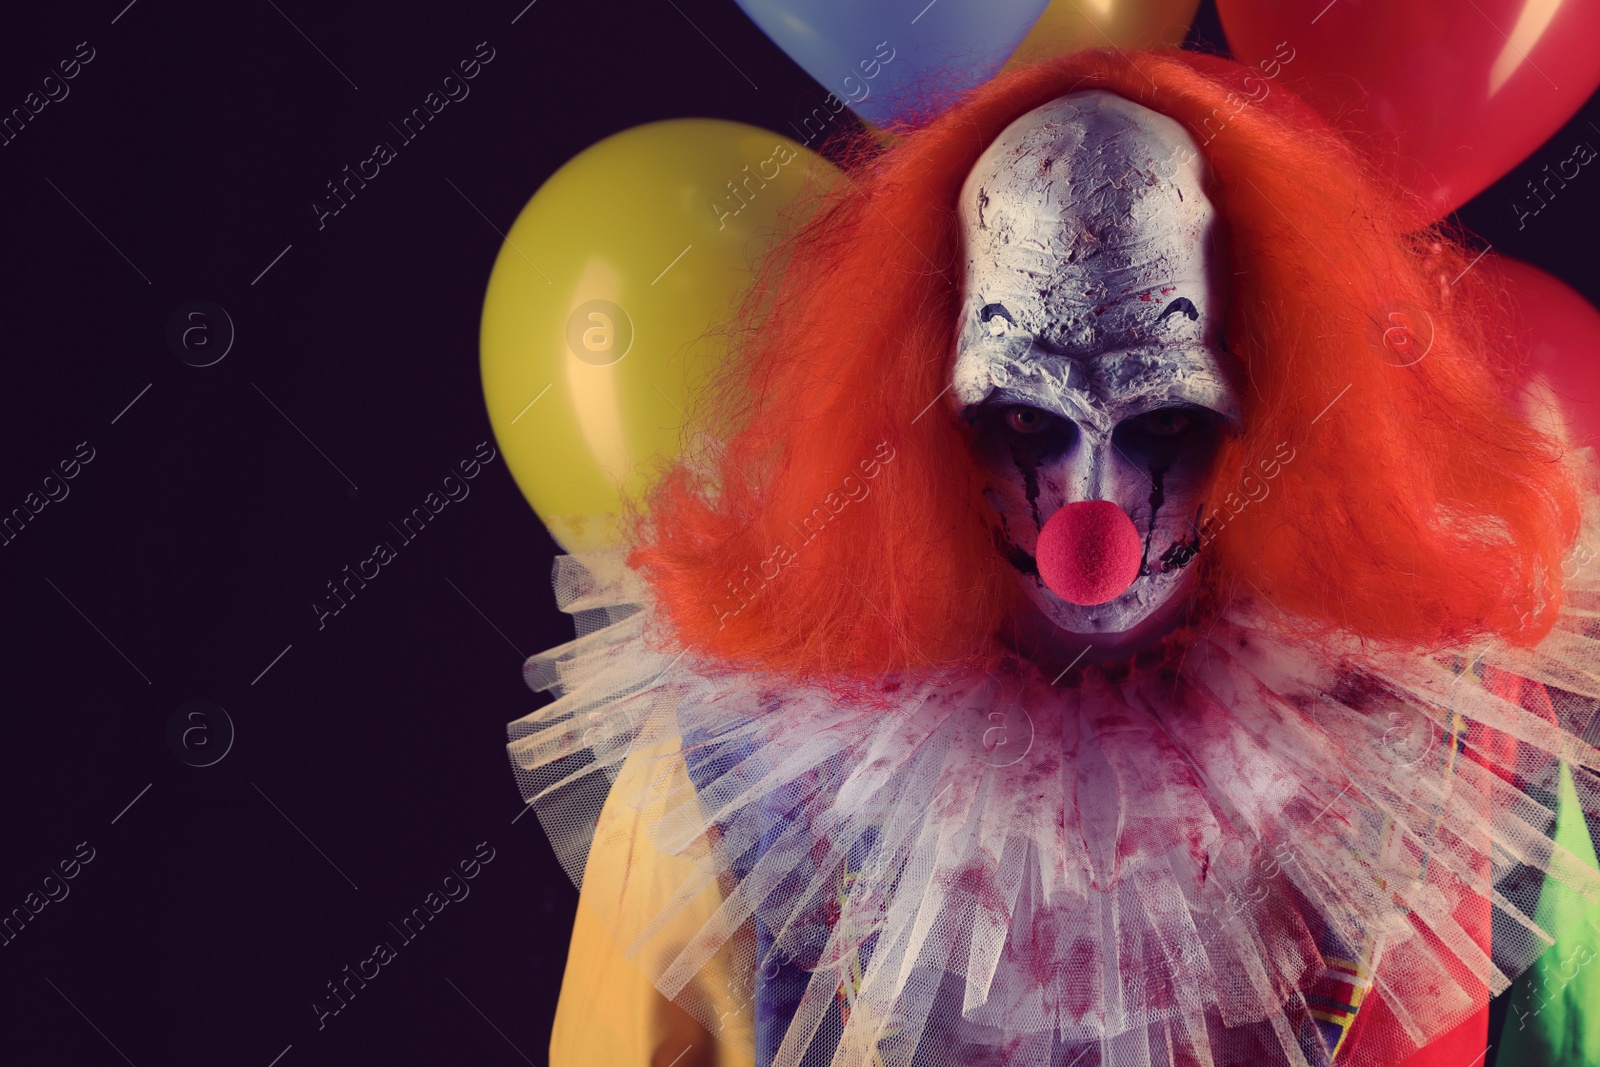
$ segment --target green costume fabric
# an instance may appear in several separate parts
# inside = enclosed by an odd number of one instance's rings
[[[1569,922],[1576,915],[1583,916],[1513,986],[1510,1008],[1501,1036],[1497,1062],[1504,1067],[1573,1067],[1600,1064],[1600,908],[1562,885],[1546,880],[1535,918],[1541,927],[1554,921]],[[1584,863],[1600,868],[1591,836],[1580,808],[1570,769],[1561,766],[1556,841]]]

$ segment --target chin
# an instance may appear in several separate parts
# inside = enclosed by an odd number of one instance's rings
[[[1086,607],[1066,602],[1044,588],[1032,587],[1017,610],[1014,649],[1048,671],[1060,671],[1069,665],[1113,661],[1131,656],[1154,643],[1185,621],[1192,605],[1196,571],[1189,567],[1158,592],[1139,588],[1144,578],[1126,593],[1108,604]]]

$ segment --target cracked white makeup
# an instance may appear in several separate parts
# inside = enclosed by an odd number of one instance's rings
[[[1178,123],[1109,92],[1070,93],[1020,117],[985,151],[964,184],[960,202],[966,253],[964,298],[951,395],[972,432],[974,449],[990,475],[987,496],[998,516],[997,545],[1015,567],[1031,601],[1055,627],[1072,634],[1118,636],[1161,624],[1179,600],[1199,546],[1204,492],[1220,441],[1238,417],[1238,403],[1225,373],[1215,211],[1203,191],[1204,162],[1194,141]]]

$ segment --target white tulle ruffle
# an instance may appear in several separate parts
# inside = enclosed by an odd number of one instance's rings
[[[1553,841],[1558,783],[1565,772],[1586,815],[1600,814],[1600,753],[1584,739],[1600,697],[1600,564],[1573,575],[1556,631],[1534,651],[1489,644],[1434,656],[1304,637],[1270,606],[1237,605],[1148,663],[1079,670],[1054,683],[1024,662],[992,675],[904,678],[874,694],[847,697],[720,668],[664,644],[642,585],[614,556],[559,558],[557,599],[579,621],[579,638],[527,661],[528,684],[559,699],[510,725],[512,766],[569,873],[579,882],[606,801],[648,811],[649,848],[672,859],[673,881],[615,937],[657,984],[715,1032],[758,1042],[775,1065],[1040,1065],[1329,1064],[1389,1064],[1460,1022],[1525,969],[1600,893],[1600,874]],[[1533,919],[1547,874],[1570,889],[1564,914]],[[780,1018],[760,1018],[782,975],[800,978]],[[1348,1044],[1349,1023],[1373,989],[1383,1001]],[[707,989],[710,971],[735,977]]]

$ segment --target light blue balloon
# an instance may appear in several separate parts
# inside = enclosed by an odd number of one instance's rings
[[[738,4],[780,48],[828,90],[866,120],[881,127],[982,83],[998,71],[1048,5],[1046,0],[862,0],[737,0]],[[810,141],[816,124],[803,124],[802,137]]]

